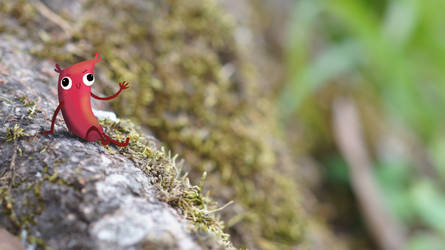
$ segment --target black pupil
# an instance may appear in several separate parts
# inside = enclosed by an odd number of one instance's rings
[[[65,79],[62,79],[62,85],[65,87],[67,87],[69,83],[69,80],[67,78],[63,78]]]
[[[88,74],[87,77],[88,82],[89,81],[93,81],[94,77],[93,74]]]

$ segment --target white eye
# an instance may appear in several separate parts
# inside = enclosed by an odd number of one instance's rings
[[[83,83],[88,86],[91,86],[94,82],[94,75],[90,73],[88,73],[84,75],[83,78]]]
[[[61,87],[66,90],[70,89],[72,86],[72,82],[71,78],[67,77],[64,77],[61,81]]]

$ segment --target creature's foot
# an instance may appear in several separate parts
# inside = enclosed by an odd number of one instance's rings
[[[109,144],[110,142],[110,140],[102,138],[101,140],[101,144],[105,146]]]
[[[43,130],[42,135],[52,134],[53,132],[53,130],[49,130],[48,131],[44,131]]]
[[[130,138],[126,138],[126,141],[124,142],[119,142],[112,139],[104,133],[103,135],[107,140],[112,142],[114,144],[121,147],[125,147],[128,146]]]
[[[104,136],[102,135],[103,133],[103,131],[95,126],[91,126],[88,130],[86,134],[83,138],[84,139],[88,141],[94,141],[101,140],[102,145],[107,145],[109,142],[109,140],[105,140]]]

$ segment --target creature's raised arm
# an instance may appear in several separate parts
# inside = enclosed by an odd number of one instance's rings
[[[63,106],[63,102],[64,101],[60,102],[53,115],[52,120],[51,126],[50,130],[42,132],[42,134],[50,134],[54,132],[54,126],[57,115],[62,107]]]
[[[91,92],[91,96],[97,99],[102,100],[110,100],[118,96],[122,90],[127,89],[129,88],[128,84],[130,84],[125,81],[124,82],[120,82],[119,84],[120,88],[118,92],[117,91],[114,95],[107,97],[100,97],[92,93]]]

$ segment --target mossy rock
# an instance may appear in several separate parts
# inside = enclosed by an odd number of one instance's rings
[[[66,2],[64,6],[47,1],[50,7],[73,28],[67,32],[61,24],[50,22],[40,14],[36,6],[25,1],[0,5],[0,10],[20,22],[28,31],[20,32],[8,26],[0,26],[5,31],[19,36],[24,34],[42,43],[33,49],[33,54],[45,58],[51,58],[62,65],[68,65],[84,59],[88,59],[98,51],[103,58],[96,71],[106,72],[104,93],[115,92],[117,85],[106,79],[125,80],[131,82],[131,87],[119,100],[112,103],[114,111],[150,130],[162,143],[185,159],[185,169],[193,181],[200,181],[203,171],[207,172],[206,188],[221,205],[232,200],[236,203],[220,212],[227,223],[227,229],[236,245],[241,247],[273,249],[291,248],[306,242],[304,231],[308,217],[301,207],[302,192],[296,182],[298,170],[286,149],[278,123],[277,111],[270,97],[259,82],[265,76],[255,71],[250,61],[241,53],[234,35],[234,22],[214,0],[180,0],[150,1],[133,0],[125,2],[110,0],[90,0],[79,3]]]
[[[47,61],[35,60],[27,53],[34,43],[20,41],[8,35],[0,35],[0,119],[2,123],[0,133],[0,227],[20,237],[28,248],[37,249],[212,249],[233,248],[229,235],[223,232],[224,225],[217,215],[219,209],[214,201],[202,193],[203,183],[193,186],[182,171],[176,156],[166,149],[153,137],[144,134],[133,122],[101,120],[105,132],[118,141],[130,137],[129,147],[119,148],[111,145],[104,147],[98,142],[87,142],[69,133],[60,118],[55,122],[55,133],[47,136],[40,133],[50,127],[50,119],[58,103],[54,82],[56,74],[48,70],[54,66]]]

